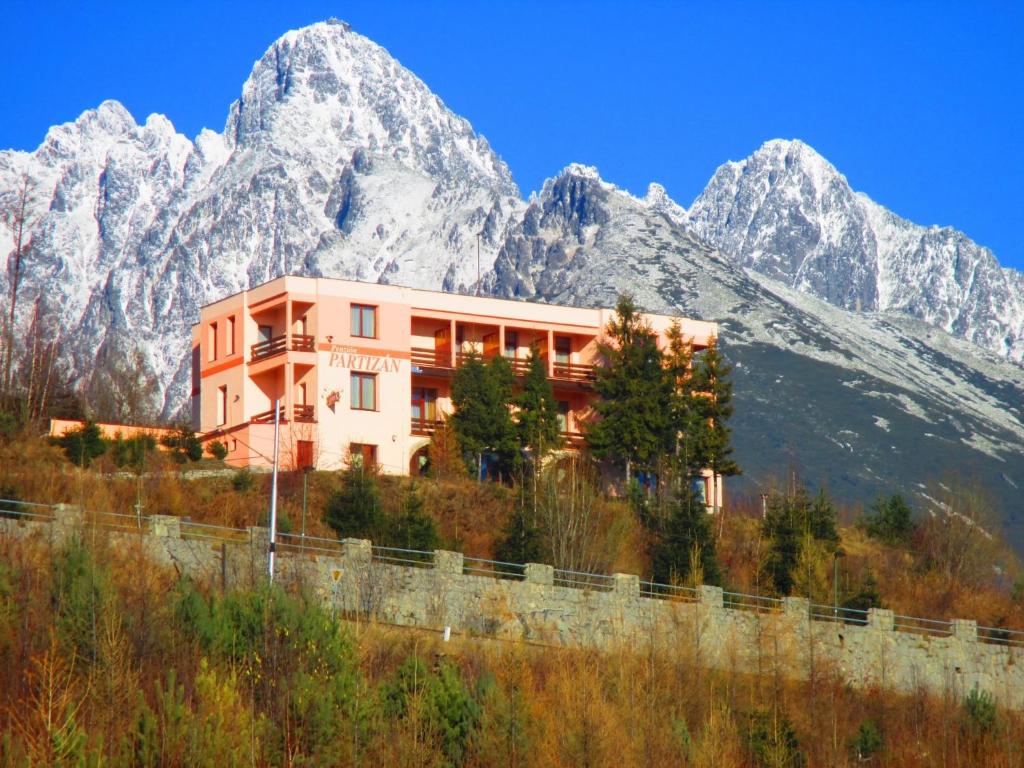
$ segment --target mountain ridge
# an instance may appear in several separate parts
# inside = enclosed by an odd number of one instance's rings
[[[220,133],[206,129],[190,141],[158,114],[139,125],[123,106],[110,100],[71,123],[52,127],[36,152],[0,152],[0,191],[11,190],[22,172],[29,172],[41,193],[19,309],[23,325],[35,298],[64,327],[63,362],[85,389],[98,362],[141,349],[158,384],[159,408],[167,418],[183,413],[190,389],[189,330],[201,305],[285,273],[344,277],[467,293],[476,287],[478,242],[484,290],[503,296],[610,306],[621,291],[633,291],[644,307],[721,321],[727,352],[736,356],[741,402],[750,414],[738,417],[737,440],[751,446],[741,458],[760,477],[770,474],[767,460],[788,444],[819,475],[849,462],[849,450],[815,433],[817,420],[864,454],[845,470],[850,493],[863,497],[872,480],[893,484],[901,466],[919,483],[928,469],[899,438],[899,458],[874,445],[885,433],[869,415],[934,444],[932,464],[952,468],[961,449],[1008,502],[1012,483],[1024,482],[1023,368],[1013,363],[1016,340],[999,353],[998,329],[1012,334],[1016,315],[992,309],[1002,296],[949,274],[946,247],[994,284],[992,262],[949,234],[929,241],[918,284],[946,290],[949,306],[895,293],[870,312],[847,311],[879,305],[877,237],[901,244],[918,231],[871,211],[828,161],[794,157],[786,169],[789,144],[776,140],[745,177],[738,163],[724,165],[688,210],[654,183],[638,198],[603,180],[595,167],[571,163],[525,200],[491,145],[382,48],[341,24],[322,23],[283,35],[255,64]],[[787,407],[790,424],[776,420],[780,407],[762,395],[793,379],[788,371],[804,370],[805,412]],[[949,341],[914,316],[978,339],[984,347]],[[823,251],[810,231],[844,247]],[[0,227],[0,252],[13,248],[9,231]],[[840,406],[844,398],[857,400],[864,413]],[[839,216],[822,226],[822,210]],[[898,263],[908,275],[913,258]]]

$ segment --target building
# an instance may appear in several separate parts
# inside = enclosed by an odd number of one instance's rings
[[[274,402],[279,398],[283,408],[280,446],[282,467],[341,468],[351,455],[376,464],[385,472],[399,474],[419,471],[432,433],[451,407],[450,384],[453,371],[467,352],[506,356],[517,374],[523,373],[530,347],[538,346],[548,366],[567,446],[580,445],[594,395],[592,386],[598,338],[615,311],[468,296],[337,279],[285,276],[203,307],[193,331],[193,418],[204,440],[221,439],[228,447],[227,463],[237,466],[265,465],[272,461]],[[677,318],[697,349],[706,347],[718,330],[713,323]],[[676,317],[645,315],[662,337]]]

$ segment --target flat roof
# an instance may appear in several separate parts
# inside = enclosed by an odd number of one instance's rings
[[[347,283],[379,287],[391,287],[397,289],[443,296],[463,296],[504,302],[510,304],[530,304],[541,306],[563,307],[573,309],[614,311],[615,307],[601,306],[583,306],[571,304],[558,304],[537,299],[521,298],[506,298],[485,294],[463,293],[418,288],[391,283],[385,283],[357,280],[347,278],[317,277],[289,273],[222,297],[199,307],[200,311],[232,298],[284,279],[291,278],[307,280],[322,280],[339,283]],[[681,315],[670,315],[642,311],[645,315],[670,319],[683,318],[718,325],[713,321],[700,320],[697,318],[687,318]]]

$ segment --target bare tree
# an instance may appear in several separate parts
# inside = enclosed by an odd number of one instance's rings
[[[97,360],[95,370],[86,392],[87,400],[96,419],[135,424],[150,423],[155,419],[155,398],[157,382],[144,353],[138,348],[123,350],[116,343],[103,349]]]
[[[608,566],[611,558],[603,533],[608,523],[608,507],[601,495],[596,471],[588,458],[572,455],[550,463],[541,473],[538,494],[538,505],[543,529],[547,534],[552,563],[556,568],[593,572]]]
[[[14,235],[14,250],[8,260],[8,270],[10,274],[10,306],[6,320],[4,366],[2,385],[5,397],[10,394],[12,365],[14,356],[16,310],[24,255],[27,251],[31,240],[31,231],[39,219],[30,212],[35,202],[33,183],[28,174],[23,173],[15,189],[0,201],[0,219]]]

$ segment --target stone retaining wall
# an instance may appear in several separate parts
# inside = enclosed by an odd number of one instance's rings
[[[440,630],[447,626],[456,632],[554,645],[667,652],[707,666],[757,674],[779,674],[800,679],[835,672],[857,687],[875,687],[909,693],[922,689],[960,697],[975,688],[991,692],[1003,706],[1024,710],[1024,649],[979,642],[976,621],[955,620],[951,636],[928,636],[895,630],[892,611],[872,609],[865,625],[810,620],[807,600],[786,597],[781,611],[767,613],[725,608],[721,588],[702,586],[695,602],[642,598],[638,576],[615,573],[608,589],[583,589],[555,585],[551,566],[528,563],[522,580],[464,573],[462,553],[436,551],[433,564],[417,567],[373,562],[370,541],[343,539],[338,554],[278,552],[276,578],[283,583],[302,585],[339,613],[354,614],[397,625]],[[187,576],[227,589],[253,586],[266,578],[267,529],[249,528],[247,539],[228,542],[182,534],[178,518],[151,516],[144,534],[112,532],[111,536],[141,540],[149,556]],[[49,535],[59,541],[81,529],[82,520],[72,507],[59,507],[53,525],[0,519],[0,535]]]

